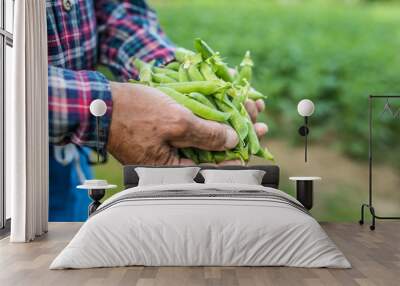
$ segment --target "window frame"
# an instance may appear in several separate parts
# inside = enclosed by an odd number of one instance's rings
[[[5,80],[6,70],[6,48],[8,45],[11,49],[13,46],[13,34],[6,30],[6,0],[0,0],[0,237],[4,236],[8,234],[10,230],[10,219],[7,219],[6,214],[6,200],[5,177],[5,106],[5,100],[6,84]],[[16,2],[13,0],[8,0],[12,2],[13,7]],[[14,6],[12,10],[14,14]]]

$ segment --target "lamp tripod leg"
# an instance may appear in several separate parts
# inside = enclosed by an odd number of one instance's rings
[[[364,209],[366,205],[367,204],[362,204],[361,209],[361,219],[359,220],[359,224],[362,225],[364,224]]]
[[[370,208],[369,206],[372,217],[372,224],[370,226],[370,230],[375,230],[375,226],[376,218],[375,211],[374,207],[370,206]]]

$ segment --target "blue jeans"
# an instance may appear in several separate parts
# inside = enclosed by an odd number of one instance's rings
[[[54,156],[54,147],[50,144],[49,153],[49,221],[54,222],[78,222],[85,221],[88,217],[88,206],[91,201],[86,190],[77,189],[76,186],[81,184],[80,178],[76,166],[76,162],[73,161],[65,165],[58,162]],[[87,157],[82,149],[78,149],[79,155],[79,163],[83,174],[85,175],[86,179],[92,179],[92,172]]]

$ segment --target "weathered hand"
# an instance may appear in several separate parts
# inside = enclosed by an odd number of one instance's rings
[[[113,102],[112,120],[109,132],[108,147],[109,152],[118,160],[124,164],[172,165],[187,164],[194,164],[190,160],[180,158],[177,153],[177,148],[188,147],[197,147],[203,149],[216,151],[234,148],[238,143],[238,138],[236,133],[230,126],[216,122],[202,119],[196,116],[190,111],[177,103],[165,94],[154,88],[136,84],[111,82],[111,87]]]

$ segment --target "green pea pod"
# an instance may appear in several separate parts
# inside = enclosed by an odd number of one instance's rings
[[[207,63],[209,63],[217,76],[225,81],[230,82],[234,82],[234,80],[233,76],[230,71],[229,68],[225,62],[223,62],[219,55],[217,53],[207,60]]]
[[[248,126],[249,133],[248,134],[247,141],[250,153],[250,154],[254,155],[257,154],[261,147],[259,141],[258,137],[255,130],[250,117],[244,105],[240,103],[240,107],[238,109],[241,114],[246,121]]]
[[[163,86],[159,86],[158,89],[165,93],[176,101],[190,110],[195,114],[205,119],[221,122],[227,122],[231,115],[228,113],[222,112],[211,108],[197,101],[192,99],[177,91],[173,89]]]
[[[249,150],[252,155],[254,155],[258,153],[261,147],[256,133],[253,125],[251,121],[249,120],[247,120],[248,128],[249,128],[248,141]]]
[[[187,71],[183,66],[182,64],[179,68],[178,74],[178,78],[180,82],[187,82],[189,81],[189,77],[188,76]]]
[[[269,160],[273,162],[275,161],[274,157],[270,152],[267,147],[263,148],[260,148],[260,149],[257,153],[256,155],[267,160]]]
[[[215,160],[213,155],[212,152],[205,150],[197,149],[197,153],[199,160],[200,163],[215,163]]]
[[[225,104],[229,106],[233,109],[235,109],[240,112],[240,106],[237,108],[229,98],[226,93],[224,95],[223,93],[223,97],[222,100]]]
[[[243,87],[237,86],[239,87],[229,89],[227,93],[232,99],[232,102],[235,107],[239,109],[241,105],[242,104],[246,101],[247,97],[247,89],[246,89]]]
[[[194,149],[192,148],[181,148],[180,151],[183,155],[185,157],[191,160],[196,164],[199,164],[200,162],[198,157]]]
[[[178,71],[180,66],[180,63],[176,61],[174,61],[169,63],[165,66],[165,67],[169,69],[174,71]]]
[[[206,97],[217,110],[217,106],[215,100],[213,96],[206,96]]]
[[[183,64],[184,68],[189,69],[189,67],[193,65],[197,65],[201,63],[202,62],[202,58],[201,54],[195,54],[191,56],[188,56],[186,60],[185,60]]]
[[[246,97],[243,93],[239,93],[234,99],[233,97],[233,101],[232,101],[235,106],[235,107],[239,108],[242,103],[243,105],[244,101],[245,103]]]
[[[231,115],[229,121],[232,126],[236,131],[238,134],[240,140],[244,141],[246,138],[249,132],[247,123],[246,122],[240,113],[233,104],[228,104],[229,99],[224,100],[226,101],[216,100],[216,103],[219,109]]]
[[[231,160],[241,160],[241,157],[239,153],[229,150],[225,151],[219,151],[213,152],[213,155],[215,163],[220,163],[224,161]]]
[[[191,65],[188,69],[188,74],[191,81],[204,81],[204,78],[200,72],[197,66],[198,65]]]
[[[240,140],[238,145],[235,149],[234,152],[235,152],[239,154],[242,161],[248,161],[249,159],[249,147],[244,142]]]
[[[233,82],[233,77],[229,70],[227,64],[223,62],[218,53],[213,50],[207,43],[199,38],[197,38],[194,42],[194,46],[197,52],[199,52],[202,56],[204,60],[209,60],[209,61],[214,67],[215,72],[217,76],[228,82]]]
[[[239,86],[233,86],[226,91],[226,95],[227,95],[232,98],[234,98],[238,95],[239,91]]]
[[[189,57],[195,55],[195,53],[194,52],[184,48],[177,48],[175,51],[175,56],[176,60],[180,63],[184,63],[187,59]]]
[[[152,76],[153,82],[160,83],[171,83],[176,82],[176,80],[172,78],[165,74],[153,73]]]
[[[223,102],[225,99],[225,94],[222,92],[218,92],[211,95],[215,98],[215,99]]]
[[[166,75],[171,78],[175,79],[175,81],[178,81],[179,78],[178,73],[177,71],[169,70],[171,69],[157,67],[153,67],[153,72],[158,74],[162,74]]]
[[[194,99],[203,104],[206,105],[211,108],[216,109],[216,105],[208,98],[202,94],[201,93],[193,92],[188,95],[190,98]]]
[[[237,81],[238,84],[245,84],[245,80],[246,81],[250,83],[252,78],[252,69],[254,65],[250,55],[250,51],[247,51],[240,65]]]
[[[262,99],[266,99],[268,97],[264,95],[253,88],[250,88],[247,94],[248,98],[254,100]]]
[[[227,88],[228,87],[227,83],[224,82],[219,80],[214,80],[212,81],[203,81],[181,82],[172,83],[164,84],[160,85],[166,87],[167,87],[175,90],[181,93],[188,94],[192,92],[197,92],[201,93],[205,95],[210,95]]]
[[[202,56],[204,60],[208,59],[209,58],[215,54],[215,52],[206,42],[199,38],[196,38],[194,41],[194,46],[197,52],[199,52]]]
[[[214,80],[218,79],[218,78],[213,71],[210,65],[205,62],[202,62],[200,65],[200,71],[206,80]]]
[[[230,72],[228,66],[225,64],[221,64],[223,65],[218,65],[217,68],[216,72],[217,76],[218,76],[224,80],[228,82],[233,82],[233,77]]]
[[[213,152],[215,162],[218,163],[220,163],[224,161],[226,157],[226,155],[225,151],[215,151],[217,152]]]
[[[251,80],[252,75],[252,71],[251,67],[247,66],[241,68],[239,72],[238,80],[238,84],[242,84],[244,79],[245,79],[250,82]]]
[[[136,58],[134,62],[135,67],[138,69],[139,73],[139,77],[140,81],[147,82],[151,82],[152,78],[152,76],[151,65],[140,60],[141,59]]]

